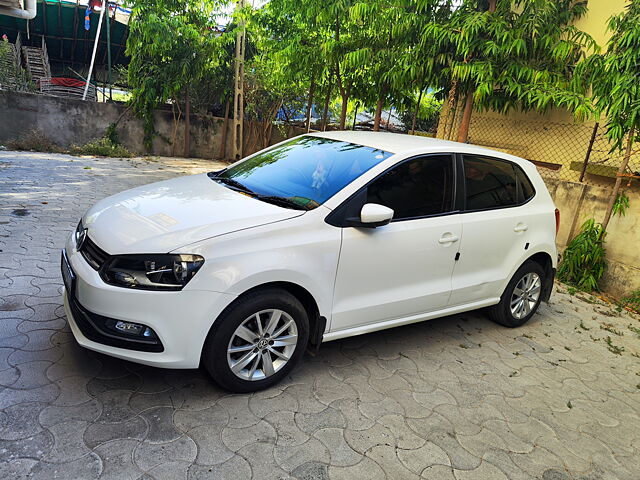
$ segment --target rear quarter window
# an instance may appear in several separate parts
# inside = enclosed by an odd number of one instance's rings
[[[518,199],[520,204],[525,203],[535,196],[535,190],[532,183],[529,178],[526,174],[519,166],[515,166],[516,175],[518,180]]]
[[[532,183],[521,167],[509,161],[471,155],[463,156],[464,164],[466,211],[475,211],[516,206],[525,203],[535,195],[535,190]]]
[[[512,163],[479,156],[464,156],[464,166],[466,210],[472,211],[508,207],[518,205],[518,184],[514,167]]]

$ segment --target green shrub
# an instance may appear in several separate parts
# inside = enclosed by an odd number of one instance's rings
[[[596,223],[594,219],[589,219],[581,226],[581,231],[569,244],[564,252],[563,257],[558,269],[558,278],[562,281],[585,291],[599,290],[598,284],[604,273],[606,266],[606,255],[604,244],[606,233],[601,224]]]
[[[132,153],[123,146],[113,142],[110,138],[105,137],[87,143],[81,146],[73,145],[70,150],[71,153],[77,155],[90,155],[112,157],[131,157]]]
[[[6,147],[10,150],[32,151],[45,152],[59,153],[63,152],[63,149],[49,138],[45,133],[37,129],[33,129],[23,133],[21,136],[16,139],[6,142]]]
[[[629,198],[623,190],[617,196],[613,206],[612,212],[613,216],[625,216],[628,209],[630,205],[630,201]]]

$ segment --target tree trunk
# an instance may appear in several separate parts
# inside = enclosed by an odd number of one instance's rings
[[[390,130],[390,120],[392,112],[392,107],[390,107],[388,116],[387,121],[386,129],[388,133]]]
[[[340,97],[342,98],[341,113],[339,124],[339,128],[340,130],[344,130],[345,129],[347,113],[349,96],[347,95]]]
[[[460,127],[459,129],[457,141],[461,143],[467,143],[471,118],[472,114],[473,104],[473,92],[469,92],[466,97],[464,110]]]
[[[322,120],[322,131],[326,131],[326,127],[328,122],[328,112],[331,95],[332,87],[331,78],[329,78],[328,86],[326,95],[324,105]]]
[[[307,106],[306,119],[306,132],[308,133],[310,130],[311,115],[314,93],[316,84],[315,83],[315,77],[312,77],[309,90],[308,102]]]
[[[222,134],[221,143],[218,156],[219,159],[226,159],[226,145],[228,130],[230,103],[228,98],[225,105],[225,113]]]
[[[387,84],[383,84],[381,87],[379,97],[378,97],[374,119],[373,131],[379,131],[380,127],[382,111],[385,101],[388,88]]]
[[[360,102],[358,101],[355,106],[353,119],[352,130],[355,130],[357,117],[358,111],[359,105],[360,107]]]
[[[460,108],[460,99],[458,94],[456,93],[454,99],[452,113],[451,117],[449,121],[448,129],[448,133],[446,139],[449,140],[455,141],[454,131],[454,127],[458,119],[459,112]]]
[[[421,101],[424,92],[424,88],[422,88],[419,95],[415,110],[413,116],[412,121],[411,134],[415,134],[415,130],[417,121],[417,117],[419,112]]]
[[[635,127],[632,127],[628,137],[625,154],[622,162],[618,170],[616,179],[612,193],[608,203],[604,219],[602,223],[603,229],[605,231],[612,216],[613,207],[617,198],[622,180],[622,176],[626,169],[632,152],[633,140],[634,142]]]
[[[184,149],[183,156],[186,158],[190,157],[190,104],[189,91],[187,86],[185,98],[185,116],[184,139]]]
[[[131,109],[133,105],[134,104],[129,104],[125,110],[121,113],[114,123],[115,126],[117,126],[122,119]]]
[[[464,110],[461,123],[460,128],[458,132],[458,136],[457,141],[461,143],[468,143],[468,138],[469,130],[473,107],[473,89],[468,92],[466,97]],[[489,0],[488,12],[492,13],[496,11],[497,0]]]
[[[176,146],[179,123],[179,121],[182,115],[182,112],[179,106],[179,102],[175,100],[172,104],[173,123],[173,129],[171,142],[172,148],[171,152],[172,156],[176,156]],[[178,114],[176,117],[175,111],[177,107]]]
[[[458,97],[457,86],[458,84],[456,80],[454,80],[448,94],[448,109],[446,118],[442,137],[447,140],[451,140],[453,128],[458,107],[457,103]]]

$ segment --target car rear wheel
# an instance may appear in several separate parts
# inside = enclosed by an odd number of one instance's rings
[[[543,268],[537,263],[532,261],[527,261],[517,270],[507,286],[503,294],[499,303],[489,308],[489,316],[495,322],[508,327],[517,327],[526,323],[536,312],[540,304],[544,287],[545,275]]]
[[[292,294],[280,289],[264,289],[245,295],[229,307],[215,322],[205,343],[203,354],[203,365],[218,384],[228,390],[235,392],[248,392],[260,390],[272,386],[288,374],[302,356],[308,340],[309,324],[305,308]]]

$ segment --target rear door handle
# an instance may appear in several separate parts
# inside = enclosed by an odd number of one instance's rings
[[[526,231],[528,230],[528,226],[526,224],[522,223],[518,223],[514,228],[514,232],[518,232],[517,233]]]
[[[437,241],[441,244],[448,244],[456,242],[460,239],[456,236],[450,233],[446,233],[442,235],[442,237]]]

